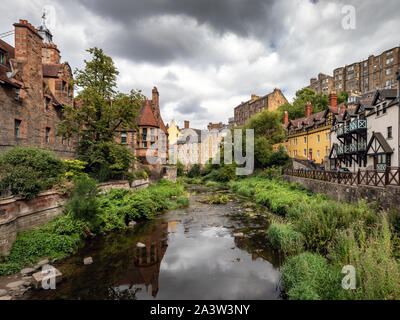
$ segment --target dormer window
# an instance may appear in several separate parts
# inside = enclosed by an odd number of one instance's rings
[[[6,63],[5,53],[1,51],[0,52],[0,64],[1,64],[5,65]]]

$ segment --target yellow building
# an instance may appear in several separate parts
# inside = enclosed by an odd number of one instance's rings
[[[333,117],[337,112],[338,108],[337,103],[337,94],[330,94],[330,107],[324,111],[312,114],[312,107],[310,102],[307,103],[306,108],[306,115],[305,117],[289,121],[287,114],[285,112],[285,128],[287,135],[285,141],[274,145],[273,149],[276,153],[281,145],[290,158],[305,160],[311,160],[318,164],[324,164],[329,157],[330,149],[330,134]]]
[[[174,120],[172,120],[169,126],[168,131],[169,137],[168,135],[169,145],[173,145],[174,144],[178,141],[180,133],[179,127],[177,126],[176,125]]]

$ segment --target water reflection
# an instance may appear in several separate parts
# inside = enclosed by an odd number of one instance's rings
[[[44,291],[33,291],[24,298],[29,299],[175,299],[179,300],[190,299],[279,299],[280,293],[279,287],[280,275],[278,269],[280,261],[274,252],[266,246],[265,237],[254,230],[266,227],[252,221],[234,219],[226,214],[231,212],[233,204],[222,206],[212,206],[192,203],[188,210],[171,212],[156,221],[140,225],[133,231],[126,233],[117,232],[106,237],[95,239],[87,245],[76,255],[57,266],[65,276],[63,281],[56,290]],[[94,263],[89,266],[83,266],[82,261],[86,256],[93,256]],[[233,234],[239,230],[247,235],[242,238],[234,238]],[[139,242],[145,244],[143,248],[136,246]]]

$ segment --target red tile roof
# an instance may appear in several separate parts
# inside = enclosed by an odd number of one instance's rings
[[[61,66],[61,64],[43,64],[43,76],[46,77],[57,77],[59,71]]]
[[[151,107],[149,99],[144,101],[142,101],[142,106],[139,111],[139,118],[137,122],[138,127],[139,126],[145,126],[160,127],[156,120]]]

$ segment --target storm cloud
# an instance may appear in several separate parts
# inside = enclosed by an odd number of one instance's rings
[[[94,46],[103,48],[108,55],[112,56],[120,72],[118,83],[120,90],[141,89],[145,95],[150,96],[153,85],[159,88],[162,114],[166,122],[174,119],[180,124],[189,119],[194,127],[203,128],[210,122],[227,122],[228,118],[233,116],[233,109],[242,101],[248,100],[251,94],[265,95],[276,87],[280,87],[290,101],[296,90],[308,85],[310,78],[321,72],[331,74],[334,68],[358,61],[398,45],[399,41],[396,32],[400,26],[400,20],[397,16],[400,6],[399,0],[388,0],[378,5],[374,0],[217,0],[115,0],[77,0],[67,1],[55,0],[50,2],[56,13],[56,24],[53,30],[54,39],[61,51],[63,60],[68,61],[74,69],[83,67],[83,59],[88,57],[85,50]],[[0,33],[12,30],[12,24],[25,18],[35,25],[40,25],[41,8],[50,3],[46,0],[3,0],[0,4],[0,10],[3,14],[0,23]],[[342,26],[344,5],[352,5],[356,10],[356,30],[345,30]],[[13,45],[13,38],[4,38]]]

